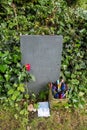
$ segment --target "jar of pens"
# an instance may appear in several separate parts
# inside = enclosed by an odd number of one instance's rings
[[[59,80],[61,81],[57,80],[56,82],[49,83],[49,98],[50,108],[54,108],[59,106],[63,106],[64,104],[68,102],[67,93],[68,95],[68,87],[65,81],[64,80],[64,79]]]

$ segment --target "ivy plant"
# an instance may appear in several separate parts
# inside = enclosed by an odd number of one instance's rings
[[[9,101],[10,105],[11,103],[14,104],[16,102],[20,101],[27,96],[25,95],[27,94],[23,94],[26,92],[25,82],[26,80],[28,81],[32,79],[31,75],[28,73],[27,72],[24,65],[23,67],[20,63],[20,61],[21,57],[19,48],[15,46],[13,49],[13,52],[7,51],[9,50],[1,51],[0,54],[0,60],[1,58],[0,63],[0,98],[5,98]]]
[[[62,57],[61,74],[66,80],[70,89],[69,96],[69,105],[73,107],[82,107],[85,102],[86,102],[87,88],[86,83],[87,85],[87,78],[86,80],[87,74],[87,42],[87,11],[85,7],[85,9],[77,7],[77,8],[68,7],[66,1],[69,1],[67,0],[37,0],[33,0],[24,2],[23,0],[9,0],[5,0],[1,0],[0,3],[0,23],[1,21],[0,28],[0,47],[3,48],[0,53],[1,57],[0,72],[0,81],[2,87],[0,87],[1,95],[9,95],[7,96],[13,99],[11,100],[18,100],[18,97],[20,97],[20,93],[24,93],[23,92],[25,88],[23,86],[23,82],[25,78],[24,69],[20,67],[19,68],[20,57],[19,60],[15,49],[11,51],[14,46],[17,46],[19,51],[20,41],[19,43],[20,35],[22,34],[26,34],[33,35],[31,34],[40,35],[63,35],[63,48]],[[13,97],[13,90],[9,90],[10,88],[14,89],[15,93]],[[5,48],[6,45],[10,45],[10,47]],[[10,50],[11,54],[6,50]],[[2,57],[4,57],[4,61],[3,59]],[[3,54],[4,56],[1,55]]]

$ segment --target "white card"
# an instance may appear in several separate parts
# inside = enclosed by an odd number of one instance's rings
[[[38,105],[39,103],[38,110],[38,117],[46,117],[50,116],[49,103],[47,102],[39,102]]]

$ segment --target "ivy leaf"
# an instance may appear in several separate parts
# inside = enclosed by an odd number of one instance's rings
[[[3,74],[5,72],[8,67],[7,65],[0,65],[0,70]]]
[[[79,84],[79,80],[75,79],[70,80],[72,81],[72,84],[77,85]]]
[[[4,82],[3,76],[1,74],[0,77],[0,82]]]
[[[16,89],[19,91],[24,92],[25,91],[24,84],[20,84],[18,88]]]
[[[14,94],[11,99],[14,101],[16,100],[16,96]]]
[[[84,92],[79,92],[79,97],[82,97],[84,94]]]
[[[12,96],[12,100],[15,101],[20,94],[20,92],[18,91],[14,91],[13,95]]]
[[[79,101],[77,99],[73,99],[73,102],[76,103]]]
[[[21,116],[22,115],[26,112],[25,111],[24,109],[20,111]]]
[[[10,89],[8,92],[8,95],[10,95],[14,93],[14,89]]]
[[[5,74],[6,81],[8,81],[10,79],[10,75],[9,74]]]
[[[16,90],[15,92],[14,90],[14,96],[18,97],[20,94],[20,92]]]
[[[23,94],[21,94],[17,97],[16,101],[18,102],[22,100],[23,98]]]
[[[11,84],[7,83],[5,85],[6,89],[10,90],[11,88]]]
[[[35,82],[36,80],[34,75],[30,74],[31,80]]]
[[[27,98],[29,98],[29,94],[25,94],[25,98],[29,99]]]
[[[19,57],[15,54],[14,56],[13,54],[13,59],[14,63],[17,63]]]

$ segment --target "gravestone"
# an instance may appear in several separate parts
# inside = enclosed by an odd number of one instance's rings
[[[22,63],[23,65],[27,64],[31,64],[31,68],[30,73],[34,75],[36,80],[35,82],[28,83],[29,90],[33,91],[33,92],[37,93],[46,86],[47,83],[56,81],[59,77],[60,73],[61,57],[62,49],[62,44],[63,38],[64,37],[55,35],[53,36],[47,35],[41,36],[43,35],[21,35],[21,40],[20,38],[21,46],[22,59]]]

